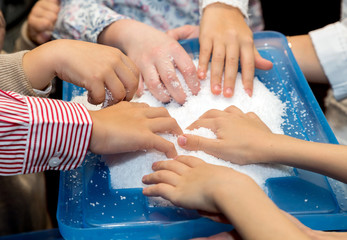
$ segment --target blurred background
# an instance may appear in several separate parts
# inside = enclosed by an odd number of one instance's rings
[[[4,15],[6,22],[6,35],[4,45],[4,50],[9,53],[13,52],[15,42],[19,35],[21,27],[23,23],[26,19],[30,11],[33,6],[38,0],[0,0],[0,8]],[[46,193],[47,205],[53,227],[57,227],[56,215],[57,203],[58,199],[59,179],[59,171],[47,171],[44,173],[46,182]],[[49,97],[53,98],[61,98],[61,91],[56,91],[57,92]],[[27,201],[31,201],[28,198]]]
[[[4,15],[6,22],[6,36],[5,40],[4,49],[7,52],[12,52],[14,46],[14,42],[19,34],[20,28],[22,24],[25,20],[29,13],[32,7],[37,0],[0,0],[0,8]]]

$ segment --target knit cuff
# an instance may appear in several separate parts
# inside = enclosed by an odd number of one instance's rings
[[[22,51],[17,53],[9,54],[0,54],[0,74],[1,78],[0,85],[0,89],[7,91],[11,91],[16,92],[23,95],[34,96],[38,95],[34,92],[30,82],[26,77],[23,68],[22,63],[23,55],[29,51]]]

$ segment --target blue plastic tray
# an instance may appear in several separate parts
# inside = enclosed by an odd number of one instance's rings
[[[62,236],[66,239],[184,239],[203,236],[207,236],[232,229],[230,225],[220,224],[199,216],[196,211],[182,209],[174,207],[153,207],[149,206],[147,197],[143,196],[140,189],[121,189],[115,190],[110,187],[108,167],[100,161],[100,157],[89,153],[83,165],[77,169],[61,173],[57,219]],[[281,34],[276,32],[261,32],[254,34],[255,44],[261,55],[274,63],[273,69],[269,71],[256,70],[256,75],[269,89],[277,94],[283,102],[287,102],[287,117],[283,125],[285,134],[298,138],[313,141],[331,143],[338,143],[292,54],[285,37]],[[321,175],[295,168],[295,176],[268,179],[266,185],[269,195],[278,206],[294,215],[309,227],[322,230],[347,230],[347,198],[344,191],[338,190],[334,191],[331,184],[339,184]],[[74,96],[82,94],[85,90],[71,84],[63,83],[63,100],[71,100]],[[188,52],[197,58],[199,51],[199,45],[197,39],[180,42]]]

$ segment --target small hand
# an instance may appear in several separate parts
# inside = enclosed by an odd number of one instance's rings
[[[199,37],[199,26],[189,25],[184,25],[184,26],[169,30],[165,33],[169,36],[173,38],[177,41],[186,39],[197,38]]]
[[[266,161],[266,156],[264,148],[269,146],[267,145],[271,143],[272,132],[259,118],[255,113],[244,113],[234,105],[222,111],[216,110],[209,110],[196,121],[187,128],[192,129],[203,127],[210,129],[216,134],[217,139],[210,139],[198,136],[187,134],[178,137],[178,144],[183,148],[189,150],[201,150],[216,157],[235,163],[242,165]]]
[[[113,104],[123,100],[130,101],[134,95],[137,89],[139,76],[138,71],[135,65],[129,58],[116,48],[82,41],[63,39],[65,40],[57,40],[46,43],[25,54],[23,58],[23,67],[29,80],[35,89],[43,89],[54,76],[57,76],[63,80],[84,88],[88,91],[89,102],[96,104],[104,103],[105,98],[105,88],[109,90],[112,96],[110,103]]]
[[[234,181],[233,179],[241,174],[229,168],[205,163],[203,160],[190,156],[179,156],[172,160],[155,162],[151,168],[156,172],[144,176],[142,180],[144,184],[155,184],[143,189],[143,194],[147,196],[160,196],[168,200],[177,206],[189,209],[196,209],[211,213],[220,213],[220,212],[216,204],[216,186],[220,186]]]
[[[39,45],[44,43],[50,40],[54,26],[58,16],[60,7],[59,4],[59,0],[41,0],[36,2],[28,16],[28,35],[31,40]]]
[[[224,97],[233,97],[235,82],[238,69],[239,57],[240,59],[243,85],[245,90],[250,97],[253,92],[254,67],[264,70],[272,69],[272,63],[260,56],[254,45],[252,32],[247,25],[241,12],[236,8],[220,3],[215,3],[207,6],[204,10],[200,25],[200,52],[198,73],[199,79],[205,79],[211,55],[212,53],[211,68],[211,90],[213,94],[218,95],[223,91]],[[222,79],[224,71],[224,83],[222,89]]]
[[[120,47],[135,63],[139,69],[144,82],[149,90],[155,98],[162,102],[169,102],[172,98],[180,104],[184,103],[187,96],[176,74],[176,68],[181,72],[186,83],[192,94],[196,95],[200,89],[200,83],[197,77],[196,69],[191,59],[188,54],[178,42],[164,33],[148,25],[132,20],[122,20],[113,24],[103,33],[99,39],[102,42],[107,43],[111,37],[110,33],[123,32],[125,38],[118,41],[115,45]],[[143,84],[139,88],[139,93],[141,93]]]
[[[100,154],[112,154],[137,151],[142,150],[148,150],[155,149],[166,154],[167,158],[174,158],[177,154],[174,144],[157,135],[156,133],[162,133],[181,134],[182,131],[175,120],[171,118],[168,112],[165,108],[156,108],[150,107],[146,104],[142,103],[137,103],[122,102],[98,111],[90,111],[93,123],[93,127],[90,145],[90,150],[95,153]]]

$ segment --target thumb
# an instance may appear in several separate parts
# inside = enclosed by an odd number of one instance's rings
[[[255,48],[254,46],[255,60],[255,66],[257,69],[266,70],[270,70],[273,66],[272,62],[262,57],[259,53]]]
[[[179,40],[187,39],[191,38],[198,37],[199,32],[194,30],[196,30],[196,26],[189,25],[185,25],[174,29],[169,30],[165,33],[168,33],[166,34],[178,41]]]
[[[180,147],[187,150],[194,151],[201,150],[208,153],[209,152],[211,152],[211,150],[215,149],[215,143],[216,139],[209,139],[204,137],[193,135],[187,134],[183,134],[185,135],[180,135],[177,140],[178,143]]]

